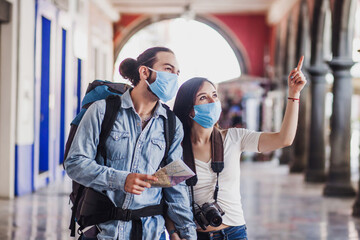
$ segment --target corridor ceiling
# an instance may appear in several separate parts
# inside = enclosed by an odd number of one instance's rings
[[[185,12],[188,10],[192,11],[196,13],[228,13],[251,12],[266,12],[276,0],[108,0],[119,13],[125,13],[168,14],[180,14]]]
[[[114,10],[120,14],[161,14],[206,14],[217,13],[221,14],[244,13],[258,14],[258,12],[267,16],[268,23],[275,23],[299,0],[108,0],[113,10]]]

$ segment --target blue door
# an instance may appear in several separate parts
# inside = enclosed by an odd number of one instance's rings
[[[66,86],[65,82],[66,76],[66,39],[67,31],[64,29],[62,29],[62,51],[61,72],[61,93],[60,114],[60,146],[59,150],[60,154],[59,159],[59,164],[63,163],[64,154],[65,142],[65,108],[66,104],[65,99],[65,90]]]
[[[41,62],[41,82],[40,117],[40,139],[39,143],[40,147],[39,152],[39,173],[45,172],[49,170],[49,100],[50,66],[50,48],[51,26],[51,21],[43,16],[42,18],[42,32]]]

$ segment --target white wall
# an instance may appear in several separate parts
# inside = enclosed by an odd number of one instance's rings
[[[20,6],[19,29],[18,75],[18,84],[17,91],[18,97],[16,131],[16,144],[32,144],[34,140],[34,133],[33,129],[34,125],[34,120],[32,116],[34,111],[34,51],[35,21],[34,23],[35,15],[35,1],[31,0],[29,1],[23,1]]]
[[[36,54],[34,49],[35,39],[41,39],[41,31],[35,32],[35,0],[8,0],[12,5],[10,16],[12,21],[1,25],[0,29],[1,33],[0,88],[0,197],[14,198],[15,176],[15,146],[34,146],[34,156],[19,160],[28,162],[34,159],[34,170],[33,177],[35,190],[47,183],[46,177],[51,182],[62,177],[62,169],[58,164],[58,159],[53,160],[59,155],[60,148],[59,144],[59,128],[60,124],[59,115],[61,100],[59,92],[61,81],[61,44],[62,28],[67,30],[66,75],[66,93],[65,134],[69,133],[69,126],[74,116],[74,109],[76,105],[77,58],[82,59],[82,93],[86,90],[88,83],[94,80],[95,76],[91,75],[93,51],[94,47],[99,50],[98,68],[100,69],[101,78],[111,80],[113,69],[113,41],[112,22],[117,14],[102,6],[107,2],[91,0],[69,0],[68,10],[61,10],[54,6],[52,0],[39,0],[39,5],[48,7],[37,9],[52,20],[50,75],[50,85],[49,160],[49,171],[45,176],[38,173],[39,108],[35,93],[40,94],[39,86],[35,84],[34,76],[39,77],[39,61],[41,57],[40,46],[37,45]],[[75,4],[80,2],[80,8]]]
[[[9,23],[1,24],[0,45],[1,43],[0,70],[0,144],[0,197],[9,198],[14,198],[14,177],[15,131],[16,89],[17,71],[17,40],[18,35],[17,30],[18,8],[17,1],[13,0],[14,1],[8,1],[12,3]]]
[[[113,56],[113,32],[111,19],[100,10],[97,5],[91,3],[89,11],[89,48],[88,50],[90,55],[89,64],[89,70],[88,82],[92,81],[96,79],[107,80],[111,81],[112,79],[114,61]],[[94,67],[94,53],[96,48],[97,50],[97,63]],[[95,73],[94,68],[96,68],[96,75]]]

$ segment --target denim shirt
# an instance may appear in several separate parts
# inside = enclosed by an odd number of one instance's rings
[[[121,98],[121,107],[110,135],[106,141],[107,161],[107,166],[103,166],[104,162],[101,156],[96,157],[97,146],[99,141],[99,136],[105,111],[105,100],[94,102],[88,109],[79,125],[67,157],[65,164],[66,171],[70,178],[87,187],[91,187],[100,192],[105,190],[108,196],[116,206],[125,209],[138,209],[148,206],[160,204],[163,194],[168,207],[168,215],[174,222],[182,237],[188,239],[196,239],[196,226],[193,221],[193,216],[187,188],[184,182],[169,188],[147,188],[139,195],[130,194],[124,190],[125,181],[129,173],[153,174],[157,171],[164,155],[165,151],[164,122],[163,117],[167,118],[166,110],[159,102],[151,119],[142,131],[141,117],[136,113],[129,90]],[[130,239],[130,234],[132,222],[113,220],[99,225],[101,232],[97,235],[98,239]],[[150,240],[159,239],[165,229],[164,225],[165,221],[162,215],[141,218],[143,226],[143,239]],[[182,149],[181,144],[183,137],[183,129],[180,121],[176,117],[176,132],[168,154],[167,164],[182,157]]]

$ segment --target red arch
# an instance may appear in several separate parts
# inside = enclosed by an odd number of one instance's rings
[[[241,56],[237,56],[243,73],[255,76],[264,76],[264,56],[266,52],[270,50],[271,37],[272,33],[271,28],[266,23],[266,17],[263,15],[226,15],[216,14],[218,15],[200,16],[200,21],[209,23],[212,22],[211,26],[220,33],[229,33],[234,44],[229,43],[235,51],[234,47],[236,47]],[[157,21],[169,18],[174,18],[179,16],[162,16],[157,19],[153,19],[145,15],[131,15],[123,14],[120,21],[114,24],[114,37],[115,59],[124,44],[133,34],[141,29],[145,26]],[[204,19],[208,19],[208,21],[201,21]],[[229,36],[225,39],[229,40]],[[211,21],[215,19],[215,22]]]

